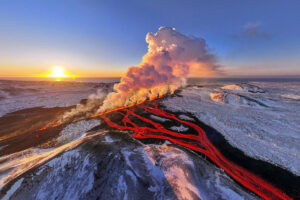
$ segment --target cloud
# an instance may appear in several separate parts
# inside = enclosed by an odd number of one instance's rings
[[[115,91],[109,94],[105,100],[103,106],[97,111],[100,113],[117,107],[129,105],[169,93],[173,93],[177,89],[185,85],[187,76],[211,76],[221,73],[220,67],[217,63],[217,60],[215,55],[209,52],[206,42],[204,39],[191,36],[186,36],[177,31],[175,28],[164,27],[160,27],[157,33],[148,33],[146,36],[146,41],[148,44],[148,51],[144,56],[141,63],[139,65],[129,67],[126,73],[121,79],[120,83],[114,85],[114,89]]]
[[[242,37],[251,38],[259,38],[268,39],[272,36],[270,34],[260,31],[259,30],[261,26],[261,24],[259,23],[249,23],[245,25],[244,28],[242,32],[243,33],[239,35],[235,34],[232,36],[234,39],[238,39]]]

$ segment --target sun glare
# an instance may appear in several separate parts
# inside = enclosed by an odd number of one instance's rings
[[[63,67],[59,66],[55,66],[52,71],[52,73],[48,75],[48,77],[57,78],[66,78],[71,76],[66,74],[65,73]]]

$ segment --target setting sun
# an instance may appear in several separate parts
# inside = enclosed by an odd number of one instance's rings
[[[48,76],[48,77],[59,78],[66,78],[71,76],[66,74],[65,73],[63,67],[59,66],[55,66],[53,69],[51,74],[49,75]]]

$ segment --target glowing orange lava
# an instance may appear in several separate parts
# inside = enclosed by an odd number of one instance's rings
[[[162,125],[140,115],[135,112],[136,106],[145,103],[145,101],[134,104],[121,107],[110,110],[106,112],[94,115],[88,118],[100,117],[111,127],[122,130],[129,130],[133,131],[132,137],[139,139],[143,139],[152,138],[168,140],[175,144],[180,145],[201,153],[205,155],[234,179],[242,185],[264,199],[277,200],[281,199],[288,200],[292,199],[279,189],[258,176],[231,162],[222,155],[219,151],[208,139],[204,130],[197,125],[191,122],[182,120],[178,118],[173,114],[168,113],[158,108],[156,103],[154,107],[148,106],[144,106],[143,109],[148,113],[174,120],[190,127],[197,131],[197,135],[176,132],[168,130]],[[113,112],[117,112],[123,116],[122,121],[123,125],[120,125],[112,121],[107,115]],[[129,116],[133,116],[147,123],[151,124],[154,128],[139,126],[131,120]],[[56,127],[62,125],[59,123],[46,126],[37,131],[42,131],[47,129]],[[152,101],[162,97],[158,97],[146,101]],[[122,111],[125,111],[125,115]]]
[[[156,123],[147,118],[141,116],[135,113],[135,107],[125,109],[125,115],[122,111],[118,113],[123,115],[122,121],[123,125],[120,125],[114,122],[105,114],[101,115],[100,117],[105,120],[108,125],[114,128],[122,130],[129,130],[133,131],[132,137],[139,139],[154,138],[168,140],[175,144],[183,146],[206,155],[212,161],[226,172],[234,179],[242,185],[264,199],[276,200],[283,199],[293,199],[271,184],[254,174],[231,162],[222,155],[212,144],[207,137],[205,132],[197,125],[188,121],[185,121],[178,118],[173,114],[168,113],[160,109],[155,105],[154,107],[146,106],[143,108],[148,113],[174,120],[190,127],[197,131],[197,135],[192,134],[180,133],[168,130],[158,123]],[[151,124],[154,128],[145,127],[139,126],[130,119],[131,115],[147,123]]]

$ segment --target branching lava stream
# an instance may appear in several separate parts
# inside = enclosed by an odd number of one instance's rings
[[[183,146],[206,155],[209,159],[231,176],[234,179],[242,185],[264,199],[270,199],[274,200],[279,199],[292,199],[280,190],[258,176],[244,169],[236,164],[231,162],[223,156],[209,140],[204,130],[197,125],[191,122],[182,120],[174,115],[160,109],[159,109],[157,103],[152,106],[146,105],[142,107],[147,113],[173,120],[174,120],[195,130],[197,134],[175,132],[167,129],[159,123],[153,121],[136,113],[136,107],[126,108],[118,112],[122,117],[122,124],[114,122],[109,118],[107,113],[99,116],[110,126],[117,129],[134,131],[132,135],[134,138],[141,139],[152,138],[168,140],[175,144]],[[153,128],[149,127],[141,126],[131,120],[130,117],[138,118],[140,120],[153,126]]]

